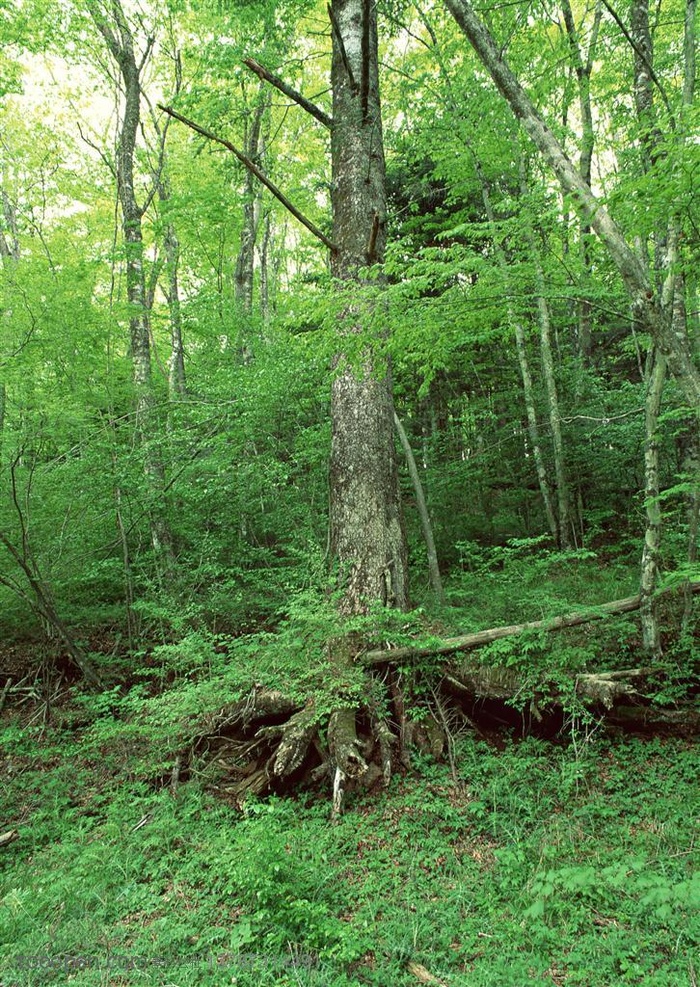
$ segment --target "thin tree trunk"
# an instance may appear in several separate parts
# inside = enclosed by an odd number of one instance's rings
[[[426,546],[431,587],[440,603],[445,603],[444,591],[440,572],[430,516],[427,506],[423,486],[413,452],[406,432],[397,414],[394,412],[394,421],[397,433],[405,455],[409,472],[415,493],[418,510]]]
[[[136,398],[136,431],[143,451],[145,476],[150,500],[150,529],[155,558],[163,576],[171,576],[175,567],[172,537],[166,514],[164,498],[164,469],[155,435],[157,428],[151,366],[149,313],[146,302],[142,224],[143,211],[136,199],[134,173],[137,134],[140,126],[141,70],[146,56],[138,66],[132,33],[119,0],[111,1],[111,19],[107,19],[98,4],[90,0],[88,9],[110,53],[119,67],[124,93],[123,116],[119,130],[117,149],[117,187],[122,216],[122,229],[125,247],[127,298],[130,310],[130,349]],[[154,42],[148,39],[147,54]]]
[[[686,499],[687,522],[688,530],[688,561],[691,572],[697,568],[698,560],[698,544],[700,537],[700,413],[696,413],[692,421],[689,425],[683,464],[683,474],[690,486]],[[693,604],[692,596],[688,585],[686,589],[686,594],[683,623],[684,628],[689,631],[691,627]]]
[[[265,217],[262,240],[259,252],[260,272],[260,296],[261,314],[263,325],[267,327],[270,322],[273,307],[270,288],[270,257],[273,237],[272,232],[272,220],[269,210]]]
[[[661,649],[659,628],[655,602],[655,594],[658,584],[661,537],[661,509],[659,499],[659,453],[658,418],[666,373],[665,358],[653,350],[650,356],[650,365],[646,403],[645,428],[645,497],[646,527],[641,566],[640,596],[641,602],[640,611],[644,650],[652,656],[660,654]]]
[[[587,54],[584,56],[570,1],[562,0],[562,10],[577,82],[581,128],[579,164],[579,174],[589,188],[591,184],[592,164],[595,141],[590,85],[602,12],[601,0],[596,1]],[[592,341],[592,311],[590,301],[582,295],[578,302],[578,344],[580,357],[586,363],[590,361]],[[589,223],[582,219],[579,226],[579,244],[581,265],[584,278],[589,284],[591,273],[590,250],[588,240],[591,230]]]
[[[522,321],[515,312],[509,267],[500,239],[497,235],[496,223],[488,186],[479,161],[475,158],[475,165],[481,185],[483,201],[488,221],[491,227],[498,263],[505,281],[508,319],[515,335],[517,355],[521,374],[528,426],[528,436],[549,529],[556,543],[560,542],[559,526],[553,507],[550,492],[550,488],[541,448],[534,397],[534,390],[527,356],[526,337]]]
[[[20,245],[14,205],[4,189],[2,189],[2,220],[0,224],[0,257],[3,269],[7,270],[15,266],[20,260]],[[0,380],[0,458],[3,449],[7,395],[6,382]],[[2,313],[2,321],[9,330],[12,320],[12,310],[7,304]]]
[[[698,543],[700,536],[700,408],[696,408],[690,424],[683,466],[683,471],[690,484],[687,500],[688,538],[688,560],[691,571],[698,565]],[[674,317],[678,326],[683,325],[689,337],[691,349],[700,357],[700,296],[694,276],[687,278],[678,276],[674,301]],[[683,107],[684,119],[689,119],[695,95],[697,62],[696,53],[696,0],[686,0],[684,27],[684,70]],[[688,584],[686,591],[683,626],[686,630],[690,628],[693,608],[692,593]],[[688,318],[688,307],[685,303],[687,296],[690,301],[691,318]]]
[[[259,183],[248,169],[245,174],[245,185],[243,197],[243,220],[240,246],[235,269],[234,282],[235,296],[244,314],[249,317],[253,308],[255,251],[258,229],[259,193]],[[269,106],[269,99],[266,94],[264,83],[261,82],[256,104],[244,141],[244,151],[248,158],[258,165],[263,149],[261,137],[263,117]]]
[[[545,283],[540,252],[537,245],[529,211],[525,209],[526,233],[534,266],[536,287],[536,302],[539,320],[541,360],[548,404],[548,414],[552,441],[556,486],[559,546],[566,551],[571,550],[573,529],[571,524],[570,495],[568,480],[565,465],[564,447],[551,341],[551,322],[549,306],[545,294]],[[529,192],[524,165],[521,160],[520,170],[521,194],[526,202]]]
[[[171,352],[168,365],[168,373],[169,395],[171,400],[178,401],[185,397],[187,392],[182,329],[182,319],[179,286],[179,268],[180,246],[173,224],[169,223],[166,232],[164,244],[166,256],[166,266],[168,283],[167,296],[170,320]]]
[[[558,522],[560,546],[565,552],[572,549],[571,539],[572,531],[570,512],[570,496],[568,480],[566,473],[564,449],[551,343],[551,325],[549,307],[543,292],[544,287],[541,269],[537,258],[538,293],[537,302],[540,326],[540,341],[543,372],[548,400],[548,411],[553,447],[558,513]]]

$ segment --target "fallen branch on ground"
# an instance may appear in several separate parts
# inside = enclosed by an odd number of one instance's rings
[[[430,645],[370,650],[360,656],[360,660],[366,664],[380,664],[440,655],[447,655],[480,647],[500,639],[533,630],[553,631],[585,624],[611,616],[635,611],[640,608],[641,600],[640,595],[613,601],[558,617],[518,624],[502,626],[443,640]],[[700,593],[700,580],[687,584],[691,593]],[[680,587],[674,585],[659,591],[658,596],[669,594]]]

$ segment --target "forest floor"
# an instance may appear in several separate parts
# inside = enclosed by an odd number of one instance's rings
[[[329,779],[295,795],[234,800],[217,753],[192,758],[194,736],[226,705],[246,698],[252,685],[317,698],[320,717],[330,694],[324,653],[332,620],[323,597],[298,595],[275,630],[235,637],[196,630],[124,656],[115,628],[85,635],[85,645],[109,675],[110,687],[89,693],[46,643],[3,640],[0,663],[13,686],[0,701],[0,987],[131,985],[280,987],[407,987],[420,984],[453,987],[614,987],[698,987],[700,976],[700,764],[697,744],[685,737],[637,737],[616,732],[575,703],[563,710],[555,740],[518,736],[529,702],[526,690],[501,731],[478,732],[465,718],[454,720],[442,762],[413,750],[411,769],[396,772],[389,786],[349,794],[341,817],[331,820]],[[634,592],[637,571],[586,560],[575,566],[550,557],[524,565],[522,551],[509,551],[450,585],[451,605],[441,614],[396,614],[375,630],[376,642],[394,646],[570,610],[573,604],[596,604]],[[582,629],[509,638],[480,651],[483,660],[550,676],[636,665],[638,628],[628,614]],[[697,680],[697,646],[669,633],[664,660],[670,678],[651,701],[674,705]],[[401,671],[414,718],[427,715],[442,663],[429,660]]]
[[[507,738],[496,747],[468,732],[454,737],[451,766],[417,756],[412,772],[395,777],[389,787],[351,796],[341,819],[331,823],[328,800],[317,792],[232,805],[195,776],[173,788],[169,775],[154,779],[154,761],[140,750],[132,723],[98,704],[68,690],[57,697],[48,723],[38,697],[20,707],[6,707],[2,720],[0,831],[17,830],[18,838],[0,848],[0,984],[39,985],[291,985],[395,987],[422,984],[480,987],[522,987],[526,985],[696,987],[700,978],[699,760],[695,745],[680,739],[637,739],[606,735],[599,723],[571,723],[558,743]]]

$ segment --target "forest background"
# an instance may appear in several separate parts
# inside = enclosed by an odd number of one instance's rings
[[[0,599],[3,730],[11,783],[4,818],[10,862],[4,902],[26,954],[41,957],[60,927],[58,953],[83,957],[89,907],[55,841],[61,831],[84,869],[91,854],[110,846],[144,913],[178,931],[170,948],[160,934],[134,947],[140,957],[258,950],[252,981],[367,982],[429,980],[431,960],[466,983],[578,982],[697,983],[692,958],[700,890],[687,873],[696,822],[680,809],[697,779],[689,736],[696,732],[700,345],[698,144],[695,1],[498,4],[477,12],[467,3],[278,2],[55,3],[3,3],[0,60]],[[421,899],[410,942],[404,938],[407,901],[388,913],[378,946],[365,931],[372,920],[333,898],[326,883],[356,870],[364,850],[339,815],[348,792],[389,844],[403,828],[410,847],[428,845],[452,940],[420,953],[434,890],[399,853],[395,865]],[[457,887],[477,887],[485,871],[508,918],[503,953],[466,947],[454,929],[466,922]],[[204,869],[229,859],[228,891],[213,879],[187,922],[175,923],[163,898],[196,881],[178,847],[184,825],[193,832],[189,849]],[[640,764],[649,812],[622,840],[612,821],[574,839],[581,818],[603,813],[608,783],[628,813]],[[114,848],[139,822],[134,807],[169,848],[165,869],[149,871],[147,845],[126,860]],[[258,795],[307,788],[331,792],[336,829],[328,829],[316,803],[257,802]],[[485,746],[500,727],[567,739],[566,749]],[[625,723],[681,738],[607,747],[602,725]],[[236,809],[249,864],[234,864],[213,834]],[[361,907],[394,894],[380,865],[365,872]],[[133,948],[133,915],[120,906],[101,921]],[[539,626],[470,643],[487,645],[467,656],[465,635],[526,622]],[[454,854],[466,824],[473,840],[456,876],[433,863]],[[57,971],[16,962],[16,982],[51,982]],[[237,897],[232,933],[214,913],[222,894]],[[51,858],[65,877],[50,891],[36,882]],[[548,630],[562,614],[596,621],[580,630]],[[545,822],[555,810],[572,822],[565,839]],[[496,905],[471,930],[495,936]],[[80,982],[97,983],[104,970],[86,961]],[[114,872],[98,895],[104,905],[122,879]],[[604,928],[609,971],[593,943]],[[291,867],[288,840],[305,848]],[[81,784],[65,773],[73,757]]]

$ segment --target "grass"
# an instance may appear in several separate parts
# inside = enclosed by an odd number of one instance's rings
[[[695,987],[700,976],[700,879],[698,875],[698,757],[692,745],[677,741],[608,740],[594,731],[557,746],[538,741],[508,742],[501,751],[469,736],[457,743],[458,785],[444,765],[422,760],[413,775],[394,779],[389,790],[356,795],[337,824],[330,823],[328,801],[317,795],[249,803],[242,812],[187,782],[175,796],[131,770],[127,747],[104,745],[105,730],[50,730],[6,724],[0,829],[19,828],[21,839],[0,851],[2,985],[42,985],[293,985],[393,987],[420,983],[426,972],[452,987],[522,987],[526,985]]]

